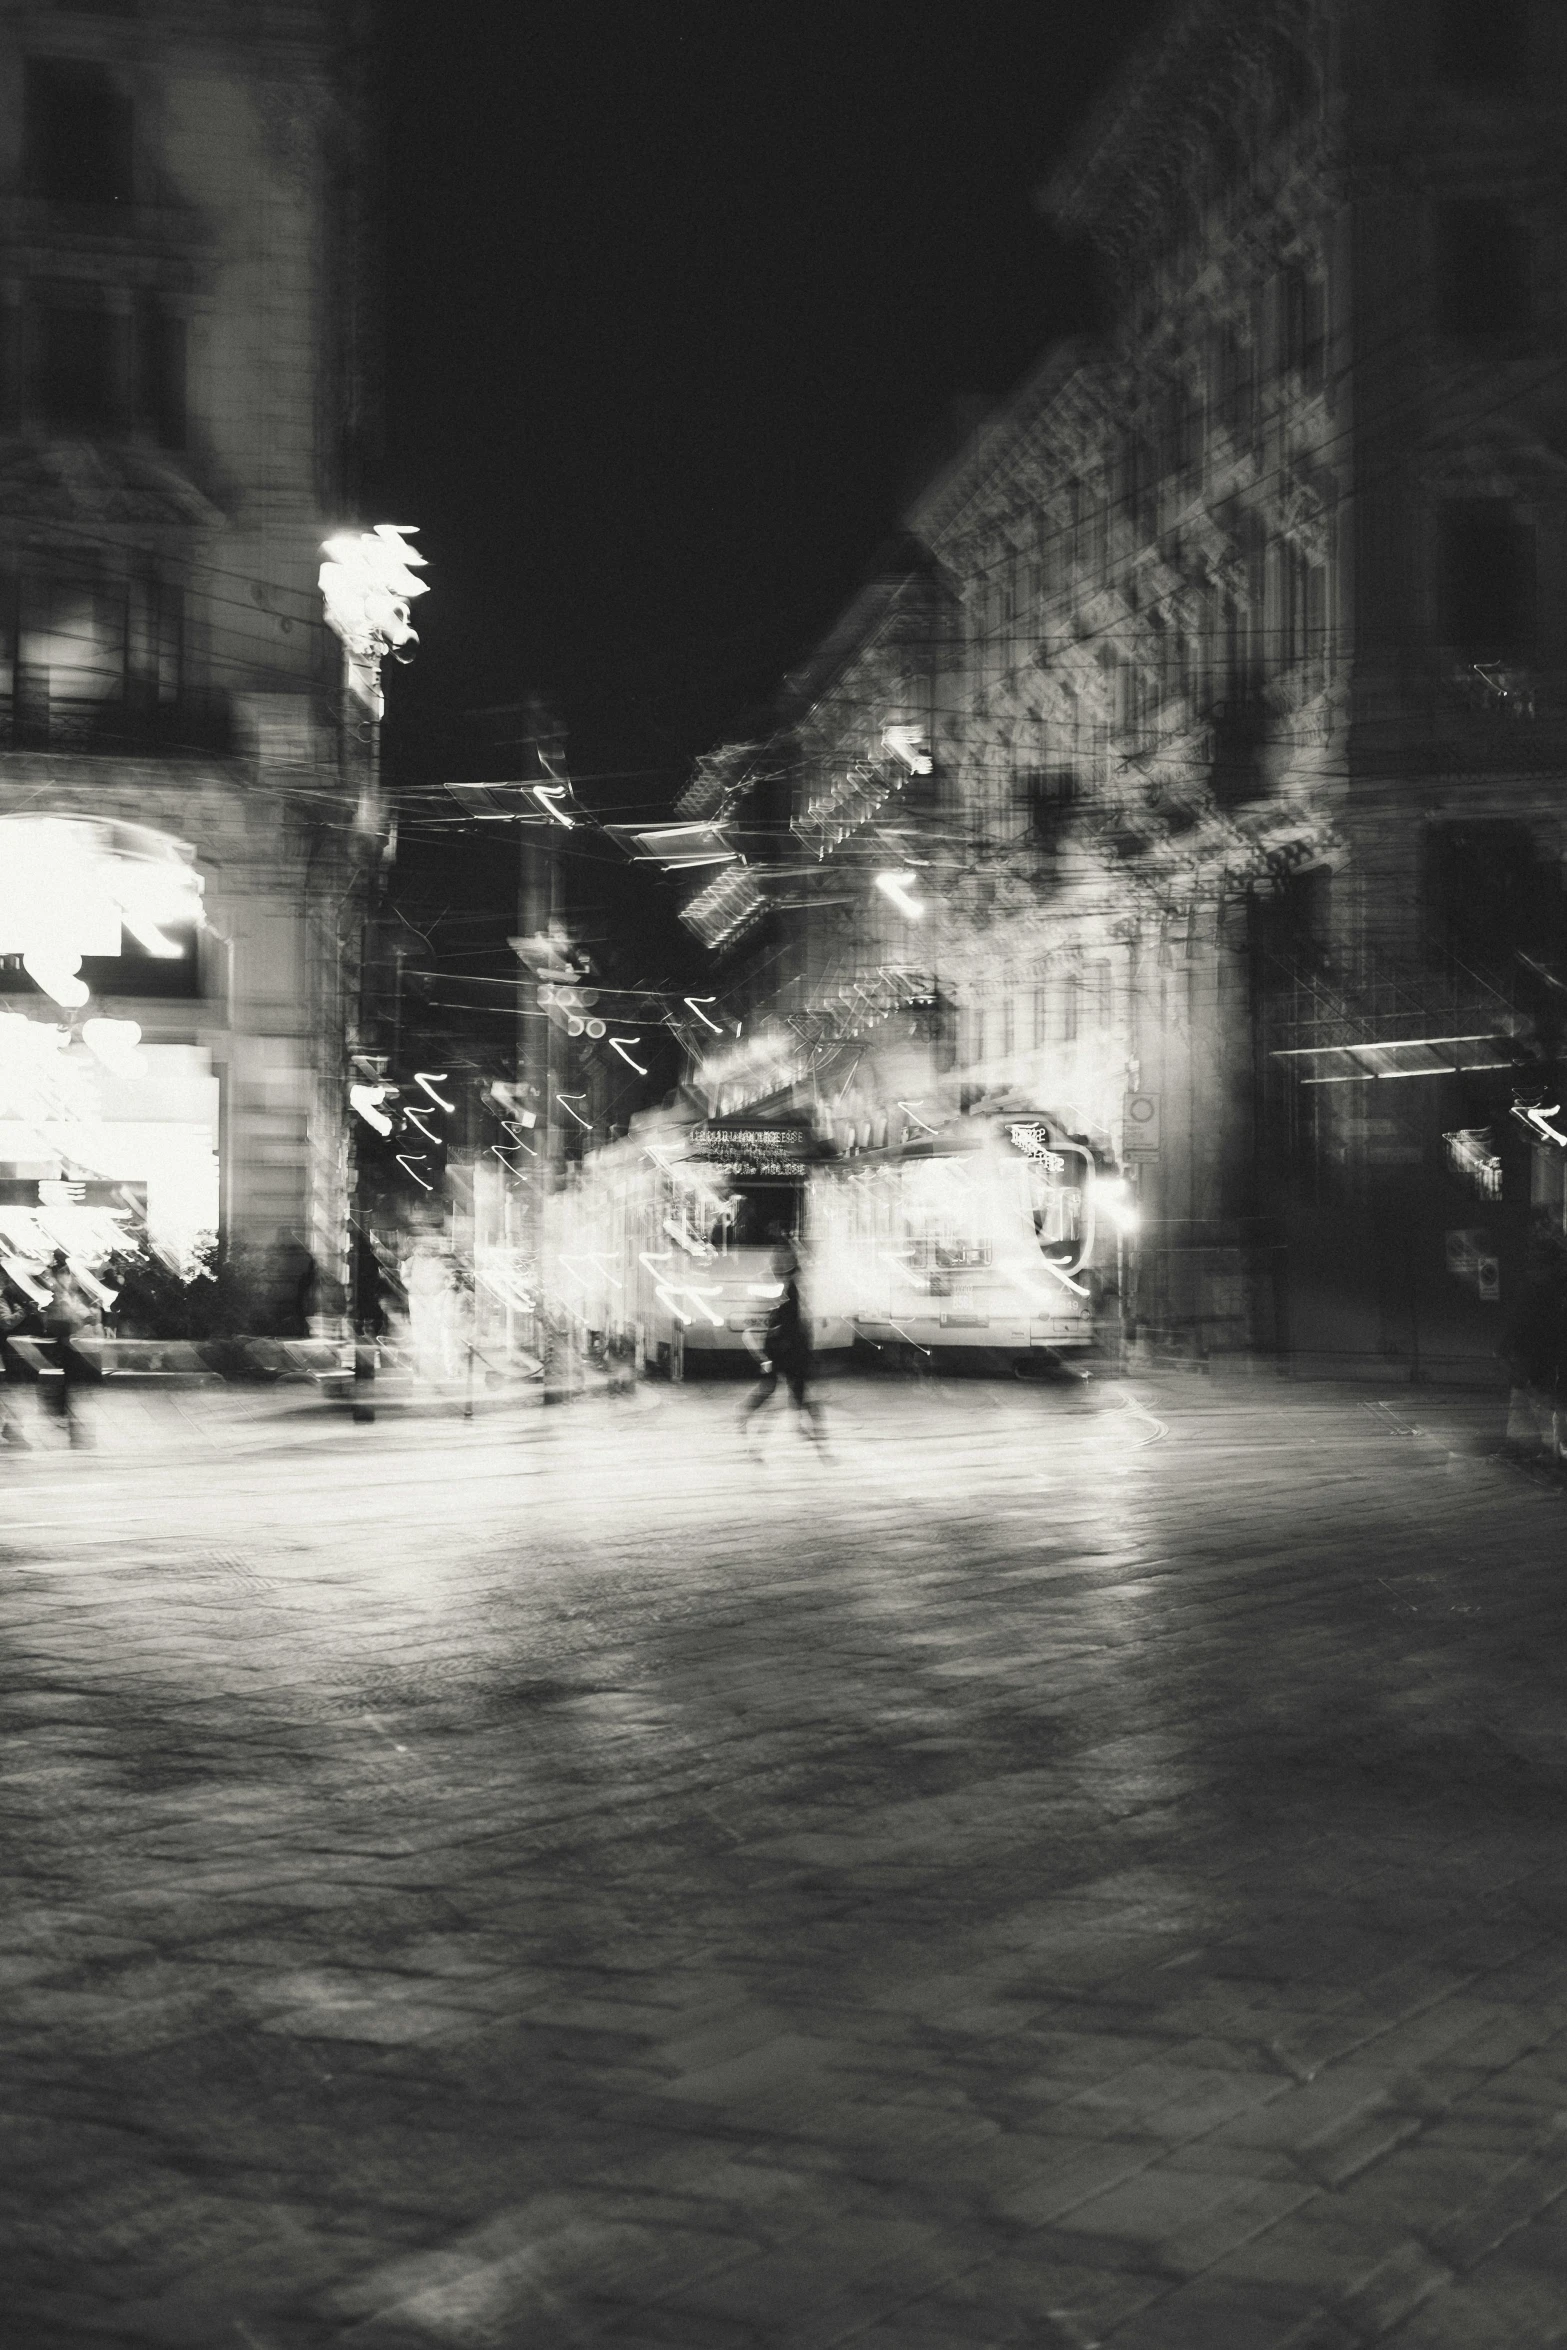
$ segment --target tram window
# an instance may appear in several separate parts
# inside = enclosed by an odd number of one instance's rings
[[[798,1191],[790,1185],[757,1185],[741,1189],[732,1198],[733,1218],[723,1245],[731,1249],[768,1247],[781,1238],[792,1236],[798,1230]]]

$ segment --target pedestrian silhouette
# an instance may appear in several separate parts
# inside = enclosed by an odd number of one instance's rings
[[[800,1258],[792,1242],[781,1239],[774,1247],[769,1265],[778,1291],[769,1309],[762,1344],[762,1375],[741,1413],[741,1428],[749,1437],[755,1416],[775,1395],[781,1375],[791,1400],[801,1417],[802,1432],[819,1444],[825,1444],[825,1422],[822,1410],[809,1393],[812,1359],[809,1323],[802,1303]]]
[[[76,1345],[76,1335],[92,1315],[92,1307],[63,1250],[56,1250],[43,1276],[50,1294],[39,1315],[58,1374],[45,1390],[50,1408],[63,1420],[72,1447],[88,1441],[81,1418],[78,1399],[81,1388],[97,1373]]]

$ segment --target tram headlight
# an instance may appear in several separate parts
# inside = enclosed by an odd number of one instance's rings
[[[1109,1217],[1120,1234],[1124,1235],[1139,1229],[1140,1215],[1131,1186],[1124,1176],[1100,1176],[1094,1188],[1095,1201]]]

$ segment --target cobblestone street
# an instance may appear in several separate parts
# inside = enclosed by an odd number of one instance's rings
[[[198,1397],[103,1408],[96,1451],[0,1454],[6,1856],[2,1904],[5,2340],[24,2350],[95,2344],[274,2350],[546,2350],[591,2343],[692,2350],[954,2350],[1013,2343],[1067,2350],[1506,2350],[1567,2340],[1567,1889],[1562,1881],[1564,1498],[1493,1455],[1499,1399],[1172,1377],[1060,1386],[832,1384],[826,1460],[779,1414],[748,1462],[730,1388],[695,1387],[461,1421],[221,1414]]]

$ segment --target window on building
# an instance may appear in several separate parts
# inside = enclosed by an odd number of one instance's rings
[[[1441,642],[1474,661],[1525,658],[1533,648],[1536,619],[1536,554],[1534,525],[1517,519],[1505,500],[1486,499],[1451,504],[1440,517],[1438,623]]]
[[[1243,443],[1249,440],[1255,427],[1255,386],[1250,351],[1244,346],[1233,327],[1226,325],[1212,330],[1209,347],[1209,392],[1211,411],[1218,425]]]
[[[1039,984],[1032,989],[1032,1044],[1037,1047],[1046,1043],[1048,1034],[1048,993],[1045,985]]]
[[[1325,654],[1325,572],[1298,545],[1287,541],[1278,549],[1279,629],[1281,659],[1291,669],[1307,663],[1320,663]]]
[[[1173,375],[1160,393],[1157,414],[1158,461],[1161,472],[1167,476],[1182,473],[1190,461],[1190,399],[1184,379]]]
[[[1102,583],[1108,560],[1109,530],[1109,513],[1102,482],[1091,491],[1086,518],[1086,563],[1089,579],[1096,584]]]
[[[111,430],[115,422],[115,348],[117,319],[103,307],[80,307],[63,300],[46,300],[34,316],[36,362],[32,406],[40,421],[68,433],[97,434]]]
[[[1073,803],[1075,792],[1075,779],[1070,769],[1031,769],[1015,772],[1013,779],[1013,802],[1022,820],[1024,838],[1042,843],[1053,841]]]
[[[21,313],[17,304],[0,296],[0,430],[12,430],[20,420]]]
[[[1509,84],[1521,77],[1529,60],[1529,0],[1435,0],[1435,66],[1440,79],[1456,86],[1480,88]]]
[[[1010,992],[1003,997],[1000,1009],[1001,1034],[1000,1039],[1000,1051],[1003,1058],[1010,1057],[1016,1049],[1016,997]]]
[[[138,421],[152,433],[162,447],[183,449],[186,437],[186,321],[155,307],[144,308],[139,322],[137,403]]]
[[[1279,356],[1282,369],[1296,372],[1310,389],[1319,388],[1323,380],[1325,344],[1325,288],[1301,263],[1290,263],[1282,274],[1279,291]]]
[[[72,59],[31,59],[26,62],[24,78],[23,182],[27,194],[51,200],[87,204],[128,203],[132,194],[132,112],[104,65]]]
[[[1079,976],[1075,972],[1064,975],[1059,992],[1060,1034],[1062,1042],[1074,1042],[1079,1034],[1081,986]]]
[[[1559,863],[1524,822],[1501,819],[1430,825],[1425,838],[1425,911],[1429,943],[1439,952],[1453,953],[1482,968],[1506,966],[1520,951],[1559,967],[1567,946],[1567,909]]]
[[[1528,241],[1525,223],[1507,203],[1492,200],[1467,200],[1441,204],[1437,215],[1435,287],[1439,322],[1444,332],[1467,340],[1522,332],[1530,324],[1531,298]]]
[[[119,739],[159,713],[172,714],[182,697],[182,597],[178,587],[148,577],[114,578],[28,572],[0,579],[0,734],[25,747],[57,747]]]
[[[1292,871],[1275,882],[1270,890],[1253,892],[1248,900],[1248,924],[1252,945],[1271,976],[1285,976],[1321,968],[1332,936],[1332,869],[1321,866]]]

